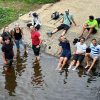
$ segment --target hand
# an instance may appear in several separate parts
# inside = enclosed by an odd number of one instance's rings
[[[5,59],[4,64],[7,64],[7,61]]]
[[[73,55],[77,53],[75,52],[73,52]]]
[[[40,46],[41,45],[37,45],[36,48],[39,48]]]

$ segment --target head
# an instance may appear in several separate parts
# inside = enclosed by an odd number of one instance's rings
[[[65,14],[68,15],[69,15],[69,8],[66,12],[65,10]]]
[[[59,37],[59,41],[66,41],[67,39],[64,35]]]
[[[89,21],[93,21],[94,20],[94,16],[89,16]]]
[[[11,43],[10,42],[10,38],[8,37],[6,37],[4,42],[7,44]]]
[[[30,31],[35,31],[35,27],[34,26],[30,26]]]
[[[92,43],[94,46],[97,45],[97,40],[96,39],[92,39]]]
[[[32,17],[38,17],[38,14],[36,13],[31,14],[34,16]]]
[[[5,27],[3,31],[4,32],[9,32],[9,27]]]
[[[19,29],[19,24],[17,22],[15,25],[16,30],[18,27]]]
[[[83,43],[85,42],[85,38],[83,37],[80,38],[80,43],[84,44]]]

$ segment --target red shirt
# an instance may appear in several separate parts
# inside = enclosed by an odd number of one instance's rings
[[[39,40],[40,34],[38,31],[34,31],[32,32],[31,33],[32,45],[35,45],[36,46],[40,44],[40,38]]]

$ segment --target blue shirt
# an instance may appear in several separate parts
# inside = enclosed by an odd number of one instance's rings
[[[61,42],[60,41],[59,46],[61,46],[63,50],[70,51],[71,52],[70,46],[69,42],[65,41],[66,42]]]
[[[73,16],[69,14],[70,15],[66,15],[66,12],[64,15],[64,22],[62,22],[70,27],[71,26],[70,22],[71,20],[72,23]],[[68,16],[68,17],[67,18],[67,16]],[[69,19],[68,20],[68,18],[69,18]],[[70,20],[70,21],[69,21],[69,20]]]

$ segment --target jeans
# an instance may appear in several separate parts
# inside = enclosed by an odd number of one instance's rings
[[[24,48],[25,49],[26,49],[26,45],[22,39],[18,40],[15,40],[15,42],[17,49],[20,49],[20,44],[22,44]]]

